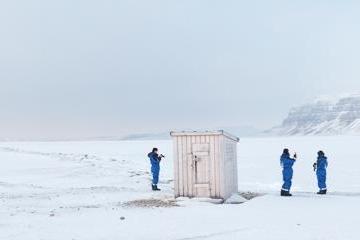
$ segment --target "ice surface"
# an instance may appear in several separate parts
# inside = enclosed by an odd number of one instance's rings
[[[360,154],[357,148],[360,142],[360,137],[298,137],[276,138],[253,138],[241,139],[238,148],[239,191],[244,192],[248,191],[265,194],[243,204],[235,205],[186,200],[174,202],[172,184],[173,167],[172,162],[172,146],[170,141],[77,142],[40,142],[0,143],[0,239],[27,240],[75,240],[152,239],[156,240],[187,239],[277,239],[327,239],[359,239],[360,231],[357,227],[360,219]],[[281,171],[279,161],[279,156],[283,147],[289,147],[292,151],[296,150],[299,158],[294,167],[293,198],[282,198],[277,195],[281,185]],[[328,181],[330,194],[326,196],[318,196],[313,192],[317,191],[315,176],[312,167],[318,149],[323,149],[329,158]],[[167,156],[161,164],[160,184],[161,192],[150,192],[149,162],[145,155],[155,146],[159,147],[161,152]]]

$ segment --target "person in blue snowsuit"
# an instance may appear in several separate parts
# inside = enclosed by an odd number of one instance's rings
[[[152,152],[149,153],[148,156],[150,160],[151,165],[152,181],[152,190],[155,191],[160,191],[160,190],[157,186],[158,182],[159,182],[160,164],[161,160],[164,156],[162,154],[160,155],[158,154],[158,150],[157,148],[153,148]]]
[[[297,157],[295,152],[293,159],[290,156],[290,154],[288,149],[284,149],[283,152],[283,153],[280,158],[280,164],[283,169],[282,171],[283,179],[283,183],[281,191],[281,196],[292,196],[292,194],[290,194],[290,189],[292,184],[293,170],[293,165],[295,162]]]
[[[326,179],[328,162],[324,152],[323,151],[319,151],[318,154],[317,161],[313,166],[316,173],[318,183],[319,191],[317,194],[326,194],[327,192]]]

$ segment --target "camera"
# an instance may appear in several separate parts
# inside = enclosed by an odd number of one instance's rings
[[[317,167],[317,163],[314,163],[313,166],[314,171],[316,171]]]

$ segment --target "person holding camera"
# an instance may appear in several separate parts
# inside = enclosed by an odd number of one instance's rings
[[[327,174],[327,169],[326,171],[328,164],[327,157],[326,157],[324,152],[320,150],[318,153],[317,162],[313,164],[314,170],[316,173],[318,184],[319,190],[320,191],[316,193],[319,194],[325,195],[327,192],[326,178]]]
[[[152,190],[154,191],[158,191],[162,190],[158,188],[157,185],[159,181],[160,165],[161,159],[165,157],[165,156],[161,154],[159,156],[158,152],[158,148],[153,148],[152,152],[149,153],[148,156],[150,160],[151,165],[152,181]]]
[[[284,182],[282,186],[281,193],[280,195],[283,196],[292,196],[292,194],[290,194],[290,189],[292,184],[293,170],[293,165],[295,162],[297,157],[296,152],[293,157],[292,159],[290,156],[289,149],[284,149],[280,159],[280,164],[283,169],[282,171],[283,179]]]

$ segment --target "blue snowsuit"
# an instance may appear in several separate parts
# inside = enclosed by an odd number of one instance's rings
[[[292,158],[291,158],[289,154],[282,154],[281,158],[280,159],[280,165],[282,166],[283,170],[282,172],[283,176],[283,180],[284,182],[282,186],[282,190],[289,191],[291,191],[290,190],[292,183],[293,171],[292,167],[294,163],[296,160]]]
[[[319,156],[317,160],[316,169],[316,174],[318,182],[318,186],[320,190],[325,190],[327,189],[326,182],[326,176],[327,174],[326,169],[328,165],[327,158],[326,156]]]
[[[152,152],[148,154],[149,160],[150,158],[151,166],[151,170],[153,178],[152,179],[152,183],[153,185],[157,185],[159,180],[160,164],[161,159],[156,152]]]

